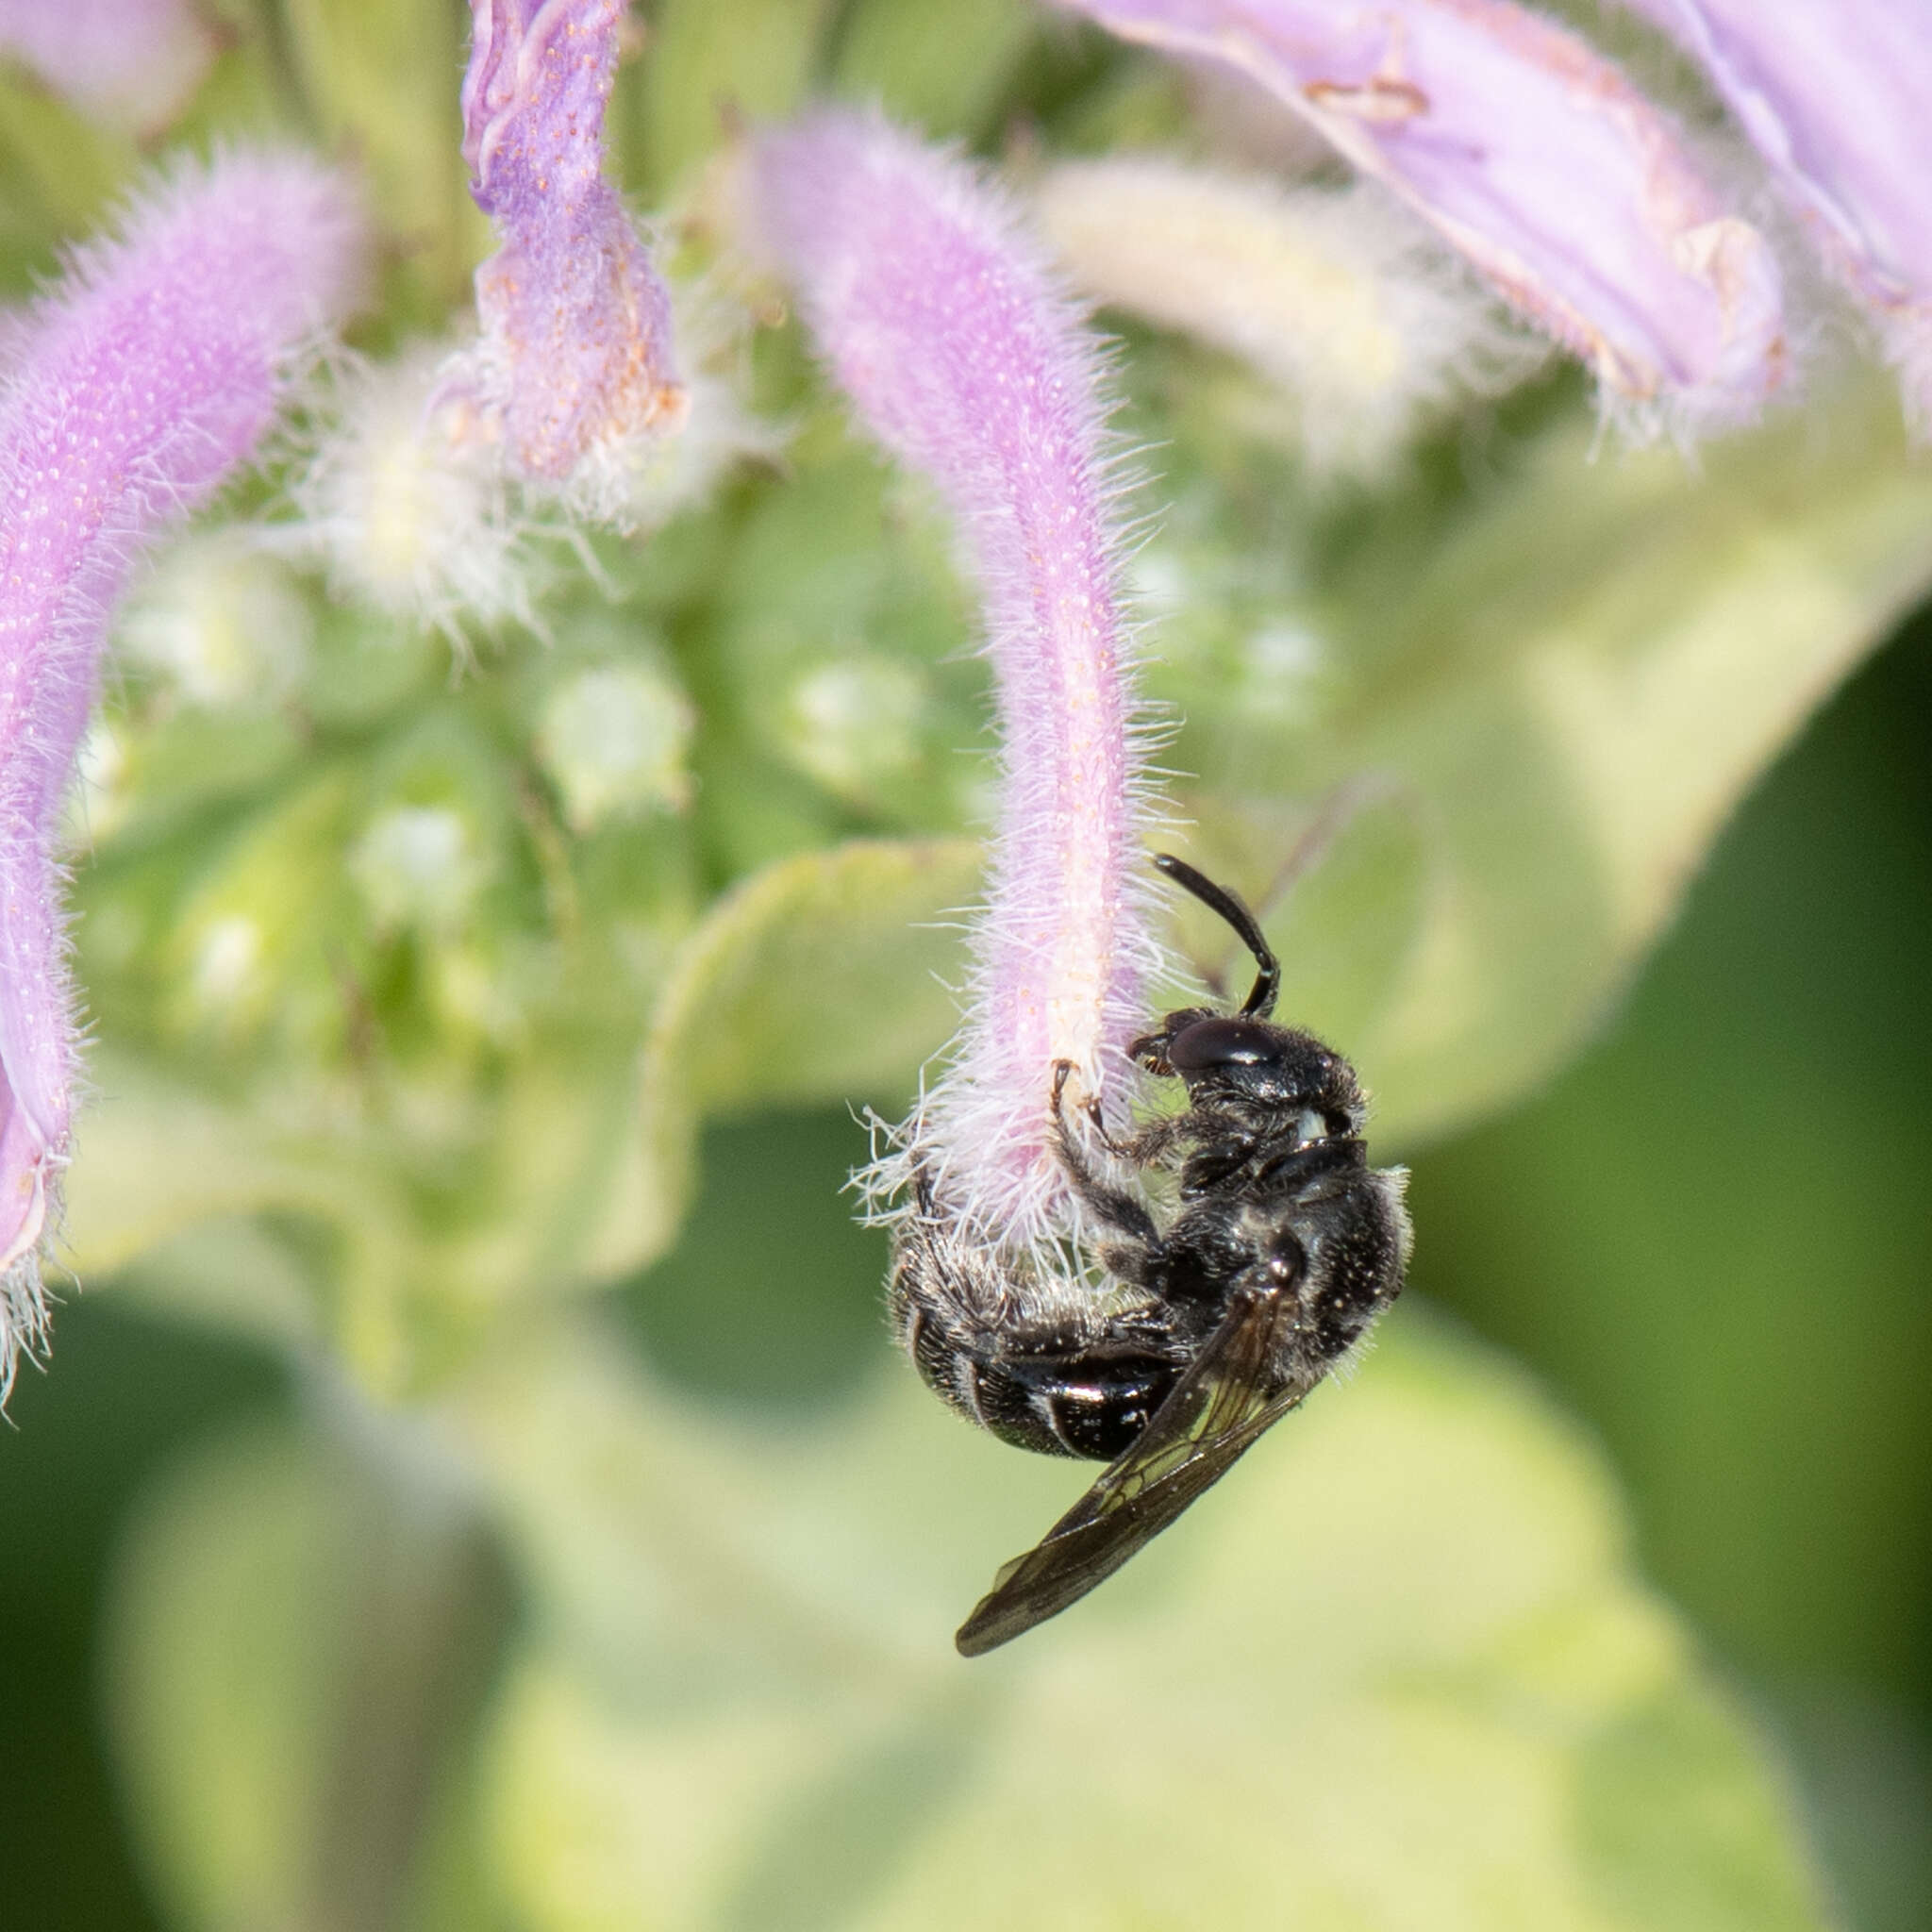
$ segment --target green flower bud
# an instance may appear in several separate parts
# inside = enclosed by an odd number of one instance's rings
[[[864,802],[881,783],[902,776],[918,763],[928,694],[926,680],[916,666],[877,654],[821,662],[799,675],[788,689],[778,725],[780,741],[789,758],[804,772],[840,795]]]
[[[129,659],[150,671],[188,705],[231,707],[275,702],[291,690],[305,673],[313,644],[314,614],[283,566],[237,540],[217,535],[186,542],[166,558],[120,623],[119,640]]]
[[[350,854],[347,869],[378,928],[390,930],[411,926],[440,933],[460,928],[492,871],[474,826],[462,812],[449,805],[398,805],[381,812],[372,822]]]
[[[691,802],[692,788],[686,759],[697,719],[690,700],[668,675],[642,662],[590,666],[569,674],[555,686],[543,707],[535,747],[541,767],[558,789],[570,827],[581,837],[614,816],[632,816],[654,810],[682,811]]]

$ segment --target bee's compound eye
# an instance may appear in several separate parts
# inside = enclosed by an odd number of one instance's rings
[[[1216,1069],[1279,1065],[1281,1057],[1281,1032],[1268,1024],[1236,1017],[1213,1017],[1194,1022],[1181,1030],[1167,1046],[1167,1062],[1182,1076]]]

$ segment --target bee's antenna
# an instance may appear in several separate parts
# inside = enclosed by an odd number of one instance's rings
[[[1274,1011],[1280,980],[1280,965],[1248,907],[1233,891],[1217,885],[1175,856],[1158,853],[1153,858],[1154,865],[1223,918],[1244,942],[1257,961],[1259,973],[1241,1013],[1242,1017],[1266,1020]]]

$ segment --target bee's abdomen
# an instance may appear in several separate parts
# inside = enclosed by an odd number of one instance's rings
[[[1129,1448],[1173,1386],[1179,1370],[1161,1355],[1110,1338],[1082,1348],[1054,1349],[1055,1335],[965,1335],[950,1330],[931,1310],[913,1306],[907,1308],[902,1336],[924,1380],[956,1410],[1010,1445],[1039,1453],[1110,1461]]]

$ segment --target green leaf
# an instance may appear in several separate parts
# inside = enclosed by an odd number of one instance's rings
[[[497,1493],[536,1603],[530,1638],[502,1693],[488,1752],[485,1834],[508,1905],[535,1932],[634,1924],[753,1928],[1184,1925],[1379,1928],[1794,1932],[1824,1922],[1776,1771],[1700,1669],[1685,1633],[1632,1576],[1623,1517],[1596,1456],[1515,1375],[1404,1309],[1363,1374],[1291,1418],[1186,1518],[1093,1596],[991,1659],[963,1664],[949,1634],[1001,1561],[1038,1537],[1085,1479],[1066,1464],[1019,1457],[947,1416],[900,1366],[873,1400],[820,1427],[732,1425],[642,1384],[594,1330],[507,1359],[466,1388],[455,1415]]]
[[[641,1266],[670,1246],[690,1195],[695,1132],[703,1118],[757,1106],[798,1105],[828,1100],[903,1105],[918,1065],[950,1031],[957,1008],[934,974],[953,954],[955,934],[939,924],[972,899],[981,863],[975,844],[958,841],[858,841],[776,862],[720,899],[684,945],[658,1007],[641,1059],[633,1141],[624,1150],[619,1172],[634,1178],[614,1197],[610,1229],[592,1252],[597,1272],[610,1274]]]
[[[138,1801],[130,1807],[157,1889],[187,1924],[286,1921],[301,1890],[303,1859],[325,1775],[314,1747],[328,1712],[329,1631],[322,1615],[343,1529],[321,1470],[293,1456],[285,1441],[239,1440],[187,1484],[152,1500],[124,1558],[109,1623],[108,1705],[123,1774]]]
[[[1151,683],[1186,719],[1172,762],[1199,775],[1182,793],[1191,856],[1256,898],[1287,965],[1281,1010],[1349,1050],[1377,1092],[1379,1128],[1398,1140],[1442,1133],[1524,1092],[1574,1051],[1655,941],[1731,809],[1813,708],[1924,589],[1932,478],[1907,455],[1891,398],[1874,386],[1842,396],[1838,410],[1729,441],[1695,468],[1669,450],[1591,458],[1585,431],[1567,416],[1523,446],[1519,473],[1470,503],[1424,487],[1372,509],[1323,512],[1254,437],[1231,391],[1205,383],[1170,459],[1177,508],[1141,567],[1159,587]],[[691,1087],[735,1108],[904,1087],[952,1027],[941,1002],[913,1003],[896,1038],[868,1024],[897,971],[963,975],[963,939],[924,941],[913,965],[883,953],[875,980],[813,977],[811,1003],[774,1007],[795,1036],[774,1050],[758,989],[786,977],[788,895],[814,872],[805,855],[754,918],[720,917],[701,945],[706,983],[741,979],[732,1013],[684,1028],[675,1055],[647,1063],[646,1087],[673,1113]],[[847,463],[802,467],[795,490],[749,525],[722,628],[744,686],[772,681],[791,628],[833,629],[841,584],[855,612],[876,601],[877,510]],[[869,889],[814,899],[821,944],[866,957],[891,933],[887,903]],[[1223,929],[1195,908],[1175,908],[1184,948],[1204,967],[1239,978]],[[816,506],[830,519],[815,552],[799,542]]]
[[[1694,466],[1669,449],[1595,457],[1583,425],[1565,422],[1528,448],[1517,474],[1452,513],[1426,492],[1324,518],[1305,496],[1268,485],[1269,460],[1200,405],[1175,449],[1175,525],[1142,565],[1165,608],[1154,633],[1172,661],[1151,676],[1188,718],[1172,762],[1200,775],[1181,801],[1199,826],[1189,850],[1255,897],[1288,964],[1280,1010],[1350,1051],[1377,1092],[1381,1127],[1401,1139],[1445,1132],[1522,1094],[1575,1050],[1654,941],[1736,804],[1819,704],[1926,589],[1932,475],[1907,455],[1893,397],[1874,382],[1769,429],[1717,444]],[[1325,818],[1330,835],[1291,893],[1281,874],[1300,836]],[[1187,927],[1204,962],[1226,960],[1225,938],[1195,919]]]
[[[251,1925],[395,1925],[441,1799],[451,1742],[480,1689],[507,1607],[502,1572],[456,1490],[406,1453],[387,1465],[281,1425],[257,1424],[198,1451],[149,1494],[120,1557],[108,1613],[106,1690],[109,1732],[140,1851],[172,1924],[208,1929]]]
[[[951,1027],[956,1003],[933,976],[935,965],[958,953],[957,918],[977,888],[981,855],[972,841],[864,841],[769,866],[722,898],[688,941],[654,1021],[646,1079],[676,1087],[704,1111],[905,1093],[919,1062]]]
[[[662,1170],[625,1167],[641,1147],[635,1055],[547,1044],[514,1066],[483,1109],[444,1095],[462,1130],[430,1133],[409,1114],[358,1121],[347,1093],[208,1095],[173,1068],[116,1054],[96,1062],[104,1098],[89,1114],[85,1156],[69,1169],[66,1260],[83,1281],[111,1274],[154,1253],[167,1265],[130,1281],[145,1298],[288,1340],[325,1339],[365,1388],[394,1397],[449,1374],[498,1323],[522,1321],[530,1302],[642,1265],[675,1231],[677,1210],[659,1191]],[[252,1218],[260,1224],[252,1241],[236,1225]],[[412,1104],[435,1108],[440,1097],[425,1091]]]

